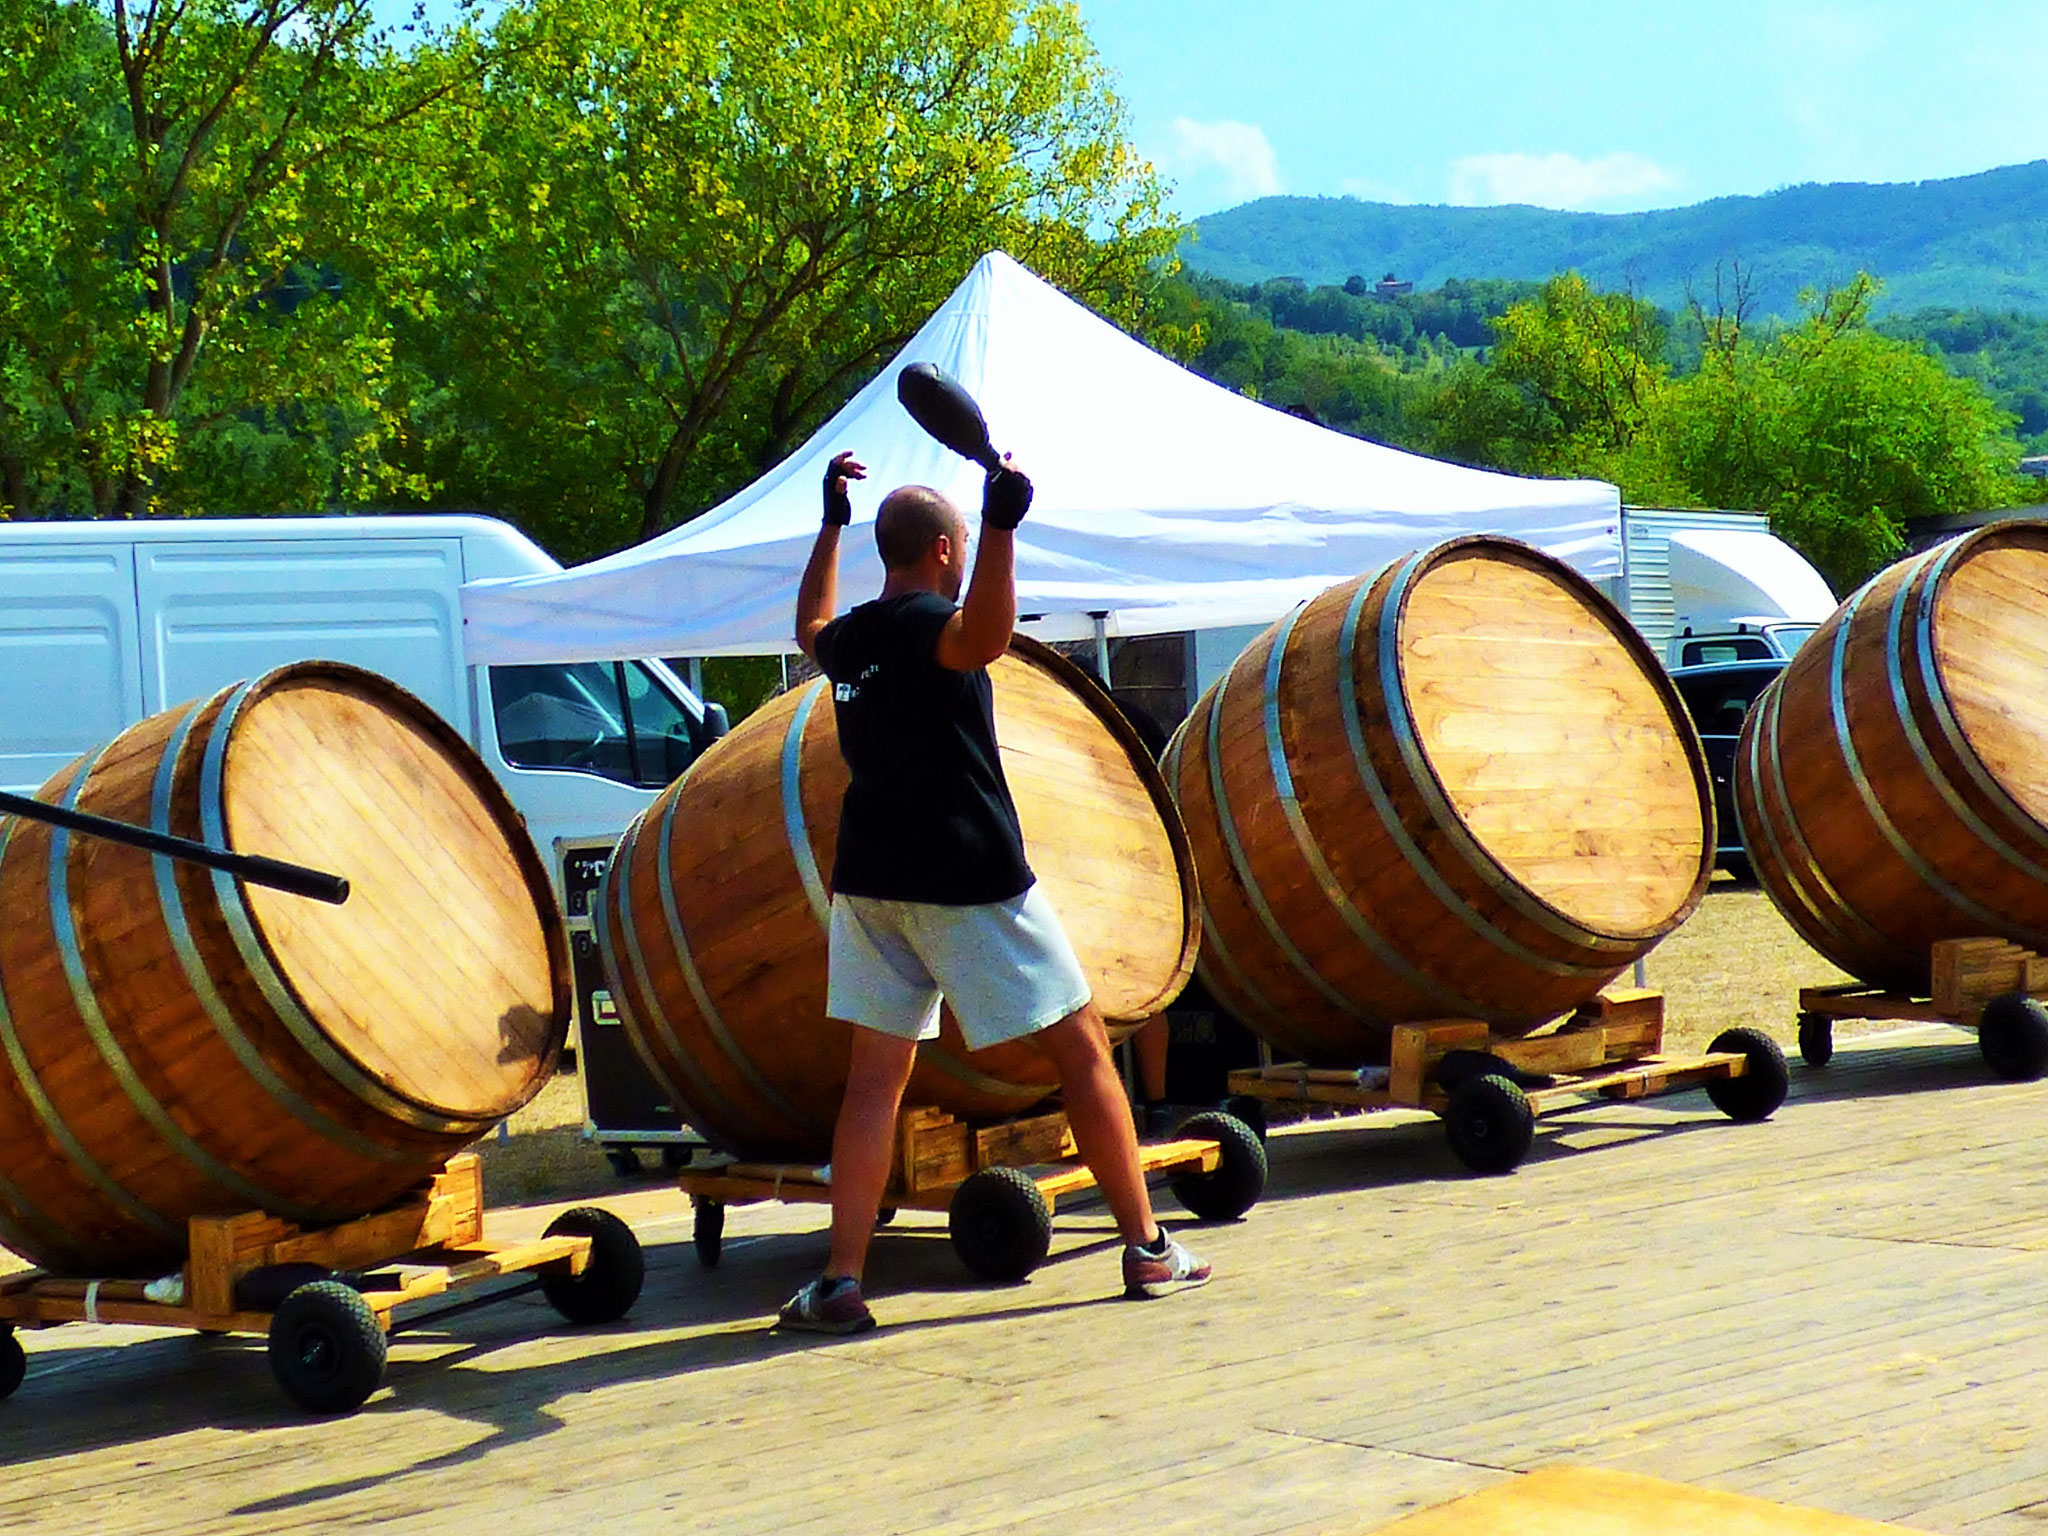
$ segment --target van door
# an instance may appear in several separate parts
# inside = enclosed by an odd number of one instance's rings
[[[341,660],[378,672],[418,695],[466,737],[472,735],[458,593],[464,575],[460,537],[424,537],[196,541],[139,545],[136,585],[143,620],[142,671],[145,708],[152,713],[295,660]]]
[[[130,546],[100,543],[23,543],[0,546],[0,785],[23,793],[36,788],[81,754],[101,747],[143,714],[141,669],[137,658],[134,565]]]

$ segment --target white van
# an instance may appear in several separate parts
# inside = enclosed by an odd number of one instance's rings
[[[473,744],[511,797],[551,870],[577,949],[578,1030],[587,1094],[627,1074],[595,1071],[623,1031],[592,1026],[614,1022],[590,948],[588,903],[610,848],[631,819],[726,727],[723,709],[705,705],[660,661],[473,667],[464,656],[460,588],[467,580],[556,572],[560,565],[518,530],[489,516],[437,515],[0,524],[0,787],[26,793],[141,718],[289,662],[317,658],[347,661],[390,677],[430,704]],[[591,1133],[610,1144],[693,1141],[666,1105],[591,1103]]]

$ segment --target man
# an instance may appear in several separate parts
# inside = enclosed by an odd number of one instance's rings
[[[959,511],[934,489],[906,485],[882,500],[874,531],[886,574],[880,597],[836,619],[838,538],[852,516],[847,482],[866,477],[863,465],[842,452],[825,474],[823,523],[798,593],[796,639],[832,682],[840,746],[850,771],[832,878],[827,1015],[854,1025],[849,1078],[833,1141],[831,1252],[825,1270],[780,1311],[782,1327],[850,1334],[875,1325],[858,1283],[891,1167],[897,1117],[919,1039],[936,1036],[941,995],[950,1002],[972,1049],[1030,1035],[1056,1066],[1077,1147],[1095,1174],[1123,1237],[1125,1294],[1148,1298],[1206,1283],[1211,1272],[1154,1221],[1132,1124],[1100,1014],[1050,903],[1033,881],[995,739],[988,665],[1007,650],[1015,620],[1014,533],[1032,499],[1029,479],[1008,459],[985,483],[981,536],[965,605],[956,607],[966,563],[967,531]]]

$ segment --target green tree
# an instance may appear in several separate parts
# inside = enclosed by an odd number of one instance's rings
[[[318,259],[322,232],[346,221],[394,128],[474,74],[461,32],[401,54],[374,24],[367,0],[150,0],[137,12],[126,1],[0,0],[0,350],[0,493],[10,514],[133,516],[154,510],[203,511],[223,487],[265,486],[287,506],[335,499],[392,483],[378,443],[396,423],[383,394],[389,351],[360,301]]]
[[[2019,453],[2010,417],[1975,381],[1955,377],[1921,347],[1872,330],[1868,315],[1880,286],[1865,273],[1839,291],[1810,297],[1805,320],[1758,343],[1740,324],[1709,316],[1702,367],[1665,404],[1656,427],[1661,458],[1698,503],[1767,511],[1777,531],[1809,557],[1840,591],[1854,586],[1901,551],[1906,521],[2003,505],[2018,499],[2012,473]]]
[[[1469,363],[1453,371],[1426,409],[1432,450],[1454,459],[1522,473],[1619,476],[1632,459],[1637,440],[1668,382],[1667,325],[1655,307],[1626,293],[1598,293],[1576,272],[1548,280],[1535,297],[1513,304],[1491,324],[1495,339],[1487,364]]]
[[[447,154],[448,206],[395,210],[447,258],[431,305],[404,326],[411,409],[420,440],[408,464],[455,496],[512,510],[558,552],[592,553],[662,531],[772,465],[898,348],[986,250],[1004,248],[1073,295],[1129,317],[1179,234],[1161,212],[1161,186],[1128,145],[1122,109],[1072,7],[1029,0],[633,0],[536,0],[501,19],[485,109],[420,125],[420,155]]]

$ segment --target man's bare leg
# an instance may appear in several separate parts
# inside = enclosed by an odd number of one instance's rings
[[[1095,1176],[1126,1244],[1149,1244],[1159,1231],[1150,1202],[1128,1102],[1113,1062],[1105,1026],[1097,1006],[1091,1002],[1047,1028],[1034,1037],[1059,1070],[1064,1106],[1081,1156]]]
[[[828,1277],[860,1277],[891,1169],[901,1100],[915,1061],[916,1042],[854,1025],[848,1082],[833,1136],[831,1196],[831,1249],[825,1272]]]

